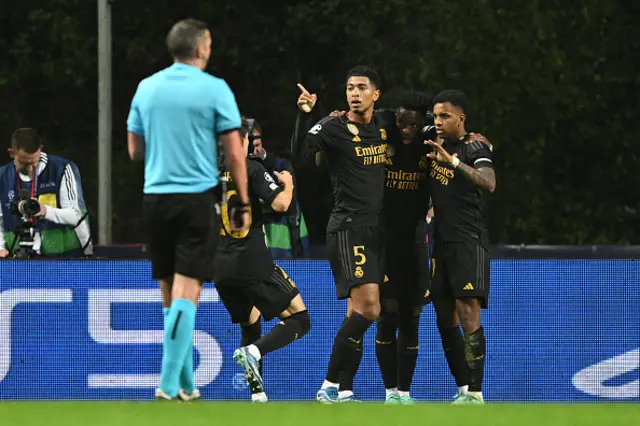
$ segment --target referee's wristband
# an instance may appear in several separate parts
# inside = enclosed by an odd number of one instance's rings
[[[457,168],[460,162],[460,161],[457,157],[453,157],[451,163],[451,165],[454,167],[452,168]]]

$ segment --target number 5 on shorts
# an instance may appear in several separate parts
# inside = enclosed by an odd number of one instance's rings
[[[355,265],[358,266],[364,265],[366,263],[367,259],[364,253],[365,245],[360,245],[362,246],[353,246],[353,249],[354,257],[360,259],[355,261]]]

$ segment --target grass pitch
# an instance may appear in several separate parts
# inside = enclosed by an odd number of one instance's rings
[[[561,405],[557,404],[488,404],[484,406],[454,406],[442,404],[421,404],[414,406],[387,406],[372,403],[324,406],[313,403],[285,403],[275,402],[264,404],[201,401],[192,403],[152,402],[0,402],[0,426],[157,426],[164,425],[187,426],[304,426],[309,425],[418,426],[426,425],[441,426],[486,426],[601,426],[608,425],[623,426],[640,425],[640,404]]]

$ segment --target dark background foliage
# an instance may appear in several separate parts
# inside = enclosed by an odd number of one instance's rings
[[[142,165],[129,162],[126,153],[126,120],[130,101],[139,80],[170,64],[163,39],[174,21],[189,16],[209,22],[215,45],[208,71],[229,81],[243,113],[257,118],[264,127],[266,148],[286,155],[295,118],[298,81],[320,96],[320,113],[344,107],[344,75],[351,66],[362,63],[376,67],[384,77],[382,105],[401,89],[414,88],[433,93],[443,88],[459,88],[471,98],[470,126],[488,136],[494,144],[499,187],[488,204],[492,242],[511,244],[626,244],[640,241],[638,148],[640,76],[633,64],[640,58],[640,28],[633,19],[640,15],[639,3],[610,0],[532,0],[525,2],[498,0],[456,1],[382,0],[312,0],[304,2],[265,0],[226,1],[216,0],[114,0],[112,5],[113,59],[113,225],[115,243],[132,243],[145,241],[140,221]],[[97,221],[97,7],[94,0],[0,0],[0,96],[0,131],[7,147],[15,127],[35,127],[46,139],[46,151],[70,158],[80,166],[94,230]],[[331,201],[328,183],[321,170],[301,170],[299,178],[303,205],[314,241],[321,242]]]

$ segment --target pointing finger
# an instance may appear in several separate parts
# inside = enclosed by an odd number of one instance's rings
[[[307,90],[302,84],[298,83],[297,85],[299,89],[300,89],[303,94],[308,95],[309,95],[309,92]]]

